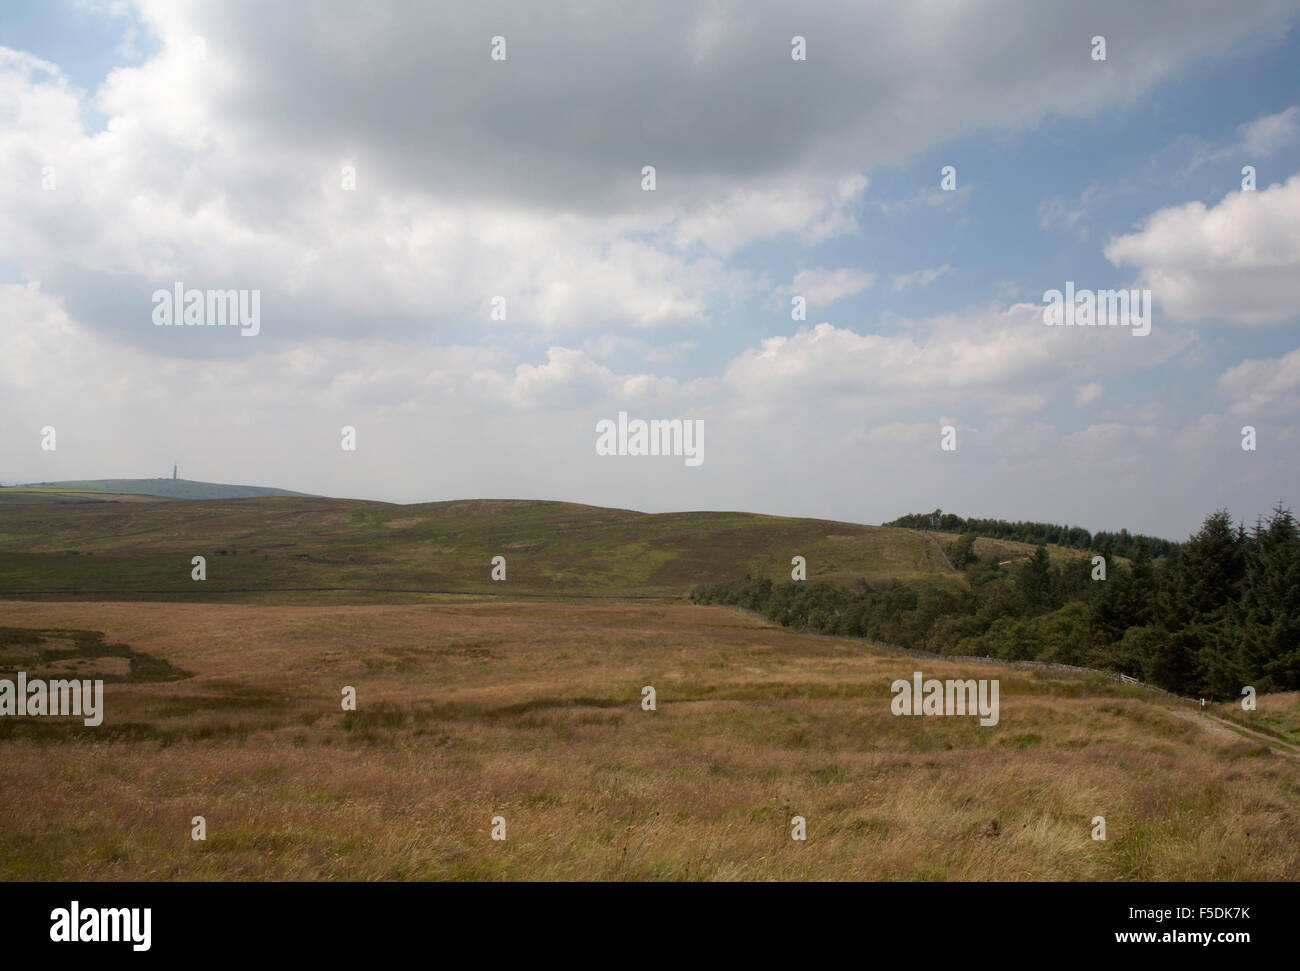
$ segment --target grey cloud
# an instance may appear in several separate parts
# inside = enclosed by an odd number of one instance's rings
[[[464,6],[326,2],[313,5],[312,14],[248,0],[193,9],[189,15],[214,54],[233,62],[220,107],[273,153],[286,142],[328,154],[362,153],[381,179],[443,195],[480,197],[546,207],[625,210],[646,204],[638,183],[641,164],[658,165],[661,197],[716,193],[722,185],[803,170],[837,174],[903,159],[911,153],[981,125],[1018,125],[1050,112],[1085,113],[1110,100],[1129,99],[1193,54],[1219,50],[1297,6],[1292,0],[1226,6],[1213,0],[1101,1],[1088,4],[987,2],[958,5],[805,3],[796,8],[774,2],[626,5],[479,3]],[[705,52],[689,39],[701,16],[715,19]],[[1097,33],[1108,37],[1108,61],[1092,62],[1088,40]],[[808,39],[808,61],[792,62],[789,39],[798,33]],[[500,33],[508,43],[505,63],[489,59],[489,39]]]

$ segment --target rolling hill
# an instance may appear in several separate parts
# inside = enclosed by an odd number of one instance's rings
[[[684,596],[696,584],[751,575],[789,578],[793,555],[807,558],[808,577],[848,585],[864,580],[956,578],[937,540],[921,532],[898,528],[730,512],[646,513],[551,501],[467,500],[408,505],[313,497],[264,497],[228,500],[65,503],[55,493],[26,494],[24,502],[4,503],[0,492],[0,597],[147,599],[156,596],[205,601],[219,594],[227,599],[288,602],[333,595],[335,602],[404,599],[415,593],[453,593],[566,596]],[[191,580],[191,559],[199,554],[207,559],[207,581]],[[492,557],[506,556],[507,580],[490,580]]]
[[[1295,765],[1297,694],[1261,695],[1259,712],[1207,716],[1182,699],[1079,670],[978,658],[920,658],[858,637],[822,636],[782,627],[750,611],[683,602],[695,584],[750,575],[788,578],[790,556],[806,556],[809,581],[910,578],[928,585],[957,584],[936,534],[908,529],[727,512],[651,514],[558,502],[477,500],[407,505],[302,497],[64,502],[69,493],[27,492],[25,501],[0,502],[0,672],[22,669],[47,677],[71,670],[107,679],[110,719],[97,728],[60,720],[0,718],[8,785],[0,787],[0,879],[825,879],[1285,880],[1296,872]],[[933,678],[997,678],[1002,690],[999,720],[895,718],[891,685],[923,667]],[[208,842],[176,852],[197,805],[215,822]],[[496,812],[522,837],[480,852]],[[807,844],[789,839],[794,813],[810,824]],[[506,556],[508,580],[490,581],[490,559]],[[190,580],[192,556],[207,557],[207,581]],[[357,690],[358,709],[340,707],[341,686]],[[1091,838],[1097,814],[1110,826],[1107,841]],[[642,708],[643,686],[656,688],[658,708]],[[988,552],[1017,554],[1017,544],[1000,542]]]
[[[32,483],[0,490],[0,496],[39,492],[55,494],[74,494],[90,498],[115,494],[149,496],[162,498],[210,500],[276,496],[303,496],[307,494],[272,488],[222,484],[166,478],[150,479],[98,479]]]
[[[752,575],[788,579],[793,555],[806,557],[809,577],[849,586],[860,580],[956,578],[936,537],[908,529],[732,512],[647,513],[558,502],[522,500],[465,500],[409,505],[313,497],[264,497],[232,500],[62,503],[58,493],[25,494],[26,502],[6,505],[0,489],[0,597],[211,599],[297,602],[326,594],[338,602],[405,599],[414,593],[453,593],[567,596],[683,596],[696,584]],[[191,580],[191,559],[198,554],[207,558],[207,581]],[[490,580],[492,557],[506,556],[507,580]],[[999,544],[1010,552],[1033,552],[1026,544]]]

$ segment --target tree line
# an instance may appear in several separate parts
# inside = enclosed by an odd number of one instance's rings
[[[1065,557],[1054,564],[1041,543],[1030,558],[1009,568],[999,567],[996,555],[977,557],[970,542],[962,578],[876,584],[860,581],[854,590],[819,581],[781,582],[752,577],[698,587],[691,593],[694,602],[728,604],[752,609],[783,625],[840,635],[857,636],[937,653],[1057,662],[1118,671],[1181,694],[1218,699],[1240,696],[1243,685],[1261,691],[1300,690],[1300,529],[1291,511],[1280,504],[1248,530],[1222,509],[1207,517],[1197,533],[1156,559],[1144,537],[1135,537],[1130,566],[1124,566],[1109,555]]]
[[[1156,557],[1167,555],[1180,544],[1165,539],[1130,533],[1124,528],[1117,532],[1100,531],[1094,534],[1080,527],[1028,521],[1011,522],[999,519],[966,518],[937,509],[932,512],[907,514],[882,525],[944,532],[967,533],[973,536],[1037,544],[1052,544],[1084,550],[1095,550],[1108,558],[1112,556],[1132,558],[1136,553],[1139,543],[1145,544],[1149,555]]]

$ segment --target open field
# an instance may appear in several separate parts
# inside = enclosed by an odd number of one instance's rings
[[[104,726],[86,729],[76,719],[1,719],[0,876],[9,879],[656,879],[1293,880],[1300,871],[1300,765],[1259,742],[1218,730],[1165,696],[1059,672],[913,658],[859,641],[795,633],[739,611],[688,604],[429,598],[421,604],[310,607],[233,604],[0,602],[1,653],[22,651],[33,677],[62,650],[107,645],[85,665],[115,666],[120,677],[106,685]],[[890,713],[890,683],[919,669],[928,677],[1000,678],[1001,721],[989,728],[970,717],[897,718]],[[1263,697],[1260,706],[1283,725],[1295,725],[1296,696]],[[111,645],[156,662],[140,679],[111,656]],[[792,815],[807,817],[807,842],[790,839]],[[358,712],[342,712],[340,689],[357,688]],[[640,710],[643,685],[657,688],[658,711]],[[188,838],[196,814],[207,818],[207,841]],[[1089,838],[1096,815],[1106,817],[1107,841]],[[507,820],[507,840],[489,838],[496,814]]]
[[[712,512],[653,514],[556,502],[508,500],[473,500],[401,506],[369,501],[278,497],[233,500],[63,503],[0,502],[0,597],[15,599],[158,599],[317,603],[334,595],[390,602],[406,593],[455,592],[556,596],[685,596],[695,584],[753,574],[788,579],[792,555],[808,560],[809,578],[841,582],[953,575],[933,540],[911,530],[740,513]],[[490,580],[492,556],[507,557],[507,583]],[[191,557],[207,557],[207,581],[191,580]]]
[[[518,500],[469,500],[409,505],[353,500],[287,497],[185,501],[105,494],[99,497],[0,490],[0,597],[12,599],[160,599],[255,603],[411,602],[411,594],[444,593],[545,596],[685,597],[694,586],[751,575],[789,580],[792,556],[806,557],[809,579],[842,584],[922,579],[961,582],[941,550],[952,537],[906,529],[730,512],[645,513],[557,502]],[[996,549],[1008,558],[1030,556],[1033,546],[1000,541]],[[207,559],[207,581],[191,580],[191,558],[199,554]],[[506,556],[508,582],[491,581],[491,559]],[[1053,555],[1082,556],[1082,551],[1068,550]]]
[[[1256,714],[1221,705],[1216,715],[1265,734],[1247,737],[1167,696],[1063,671],[915,658],[861,641],[796,633],[740,611],[683,602],[692,585],[745,575],[788,578],[790,556],[806,556],[811,580],[964,582],[943,557],[947,534],[726,512],[651,514],[554,502],[483,500],[411,505],[295,497],[195,501],[3,491],[0,501],[0,676],[101,678],[106,682],[103,726],[56,718],[0,718],[0,753],[8,774],[0,798],[0,879],[1137,879],[1292,880],[1300,870],[1300,762],[1268,739],[1298,740],[1300,694],[1261,696]],[[919,669],[928,677],[1001,680],[1001,721],[986,728],[974,717],[893,717],[889,685]],[[207,557],[207,581],[190,580],[191,556]],[[490,559],[507,557],[508,580],[490,581]],[[1032,546],[997,542],[999,556],[1026,556]],[[642,686],[656,687],[658,711],[640,709]],[[189,839],[193,816],[207,818],[207,841]],[[341,710],[342,687],[357,688],[358,711]],[[807,842],[789,838],[793,816],[806,817]],[[491,819],[505,816],[507,840],[490,839]],[[1107,840],[1090,839],[1096,815],[1106,817]]]

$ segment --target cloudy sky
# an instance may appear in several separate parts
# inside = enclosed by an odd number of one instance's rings
[[[1181,539],[1218,506],[1245,520],[1300,493],[1300,0],[831,3],[313,3],[64,0],[3,5],[0,39],[0,482],[166,474],[179,462],[181,477],[404,502],[470,497],[548,498],[649,510],[734,509],[875,523],[921,509],[1137,530]],[[596,422],[618,415],[705,421],[705,461],[595,454]],[[1151,330],[1045,327],[1044,293],[1066,287],[1151,289]],[[154,325],[153,293],[183,288],[260,291],[260,330]],[[956,428],[956,451],[940,450],[942,426]],[[356,428],[356,451],[341,449],[342,426]],[[1256,428],[1256,450],[1241,449],[1243,425]],[[44,426],[57,430],[56,450],[41,449]],[[791,58],[794,36],[806,38],[806,60]]]

